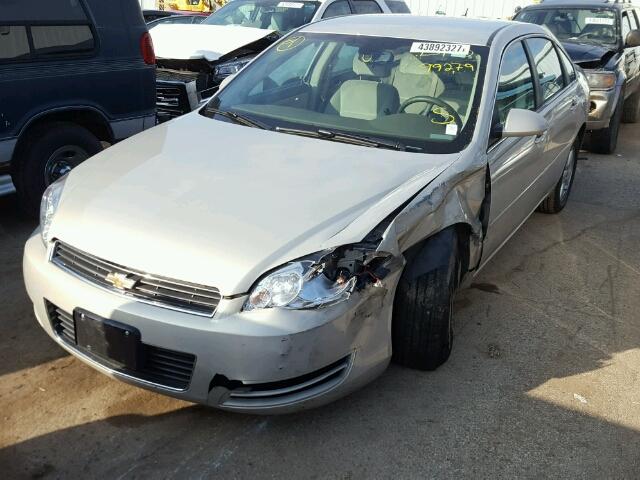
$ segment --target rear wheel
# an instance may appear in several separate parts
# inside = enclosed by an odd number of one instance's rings
[[[458,241],[456,231],[452,228],[441,232],[425,242],[418,250],[408,255],[408,262],[398,285],[395,297],[392,329],[393,361],[405,366],[422,370],[434,370],[447,360],[452,349],[453,337],[452,306],[460,265],[458,258]]]
[[[99,140],[90,132],[86,129],[73,123],[61,122],[56,122],[37,127],[30,133],[19,153],[16,166],[12,175],[21,204],[27,213],[33,216],[37,216],[42,195],[46,187],[87,159],[102,150],[102,146]]]
[[[538,207],[539,212],[550,214],[556,214],[563,210],[567,203],[573,183],[577,162],[577,156],[578,148],[575,144],[570,151],[566,160],[564,168],[560,179],[553,190]]]

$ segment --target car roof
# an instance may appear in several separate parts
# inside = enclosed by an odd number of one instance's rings
[[[585,7],[589,8],[598,7],[607,7],[612,8],[628,6],[633,6],[631,2],[618,1],[614,0],[545,0],[537,4],[530,5],[524,8],[528,10],[534,9],[538,9],[552,6],[557,7],[567,6],[570,7]]]
[[[370,14],[335,17],[310,24],[302,28],[300,32],[362,35],[414,39],[422,39],[430,41],[457,43],[461,42],[476,45],[489,45],[491,40],[498,31],[509,29],[513,31],[514,36],[529,34],[548,34],[547,30],[537,25],[503,20],[491,20],[454,17],[419,16],[407,14]]]

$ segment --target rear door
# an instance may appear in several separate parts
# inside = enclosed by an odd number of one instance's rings
[[[539,37],[525,40],[532,63],[535,67],[539,95],[538,110],[547,120],[549,127],[547,137],[544,141],[544,158],[535,183],[532,187],[531,195],[534,202],[530,209],[534,209],[537,205],[555,185],[559,179],[580,126],[578,113],[580,105],[577,82],[566,73],[560,56],[561,52],[557,47],[554,42],[547,38]]]

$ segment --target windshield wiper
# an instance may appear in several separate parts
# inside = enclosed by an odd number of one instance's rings
[[[261,129],[266,130],[270,130],[270,127],[262,123],[242,115],[235,112],[216,109],[216,108],[207,106],[204,112],[220,115],[231,119],[236,123],[247,126]]]
[[[417,147],[408,147],[399,142],[387,141],[371,137],[356,135],[352,134],[335,132],[326,129],[310,130],[298,129],[283,127],[276,127],[274,131],[314,138],[319,138],[356,145],[377,148],[381,148],[404,151],[408,150],[417,151],[423,150]]]

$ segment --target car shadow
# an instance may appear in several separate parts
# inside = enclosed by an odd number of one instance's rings
[[[33,315],[32,307],[25,290],[22,272],[22,256],[24,244],[37,225],[37,220],[27,217],[20,208],[16,194],[0,197],[0,280],[0,299],[2,299],[2,313],[0,319],[0,376],[42,364],[66,355],[64,351],[51,342],[49,338],[39,327]]]

